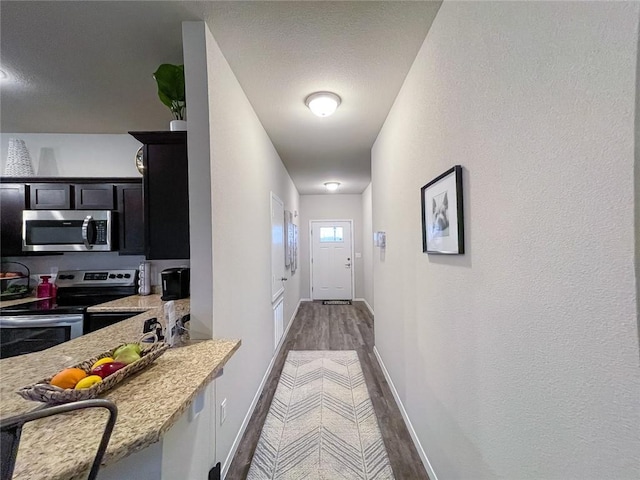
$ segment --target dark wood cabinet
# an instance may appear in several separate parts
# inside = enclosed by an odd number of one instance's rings
[[[113,241],[115,246],[113,250],[125,255],[145,255],[143,198],[142,191],[142,178],[98,178],[38,177],[35,183],[33,177],[2,177],[0,184],[0,196],[1,233],[0,256],[11,256],[51,255],[55,253],[22,252],[22,210],[36,209],[63,210],[69,209],[84,210],[111,210],[114,223]]]
[[[22,212],[25,208],[27,204],[26,187],[24,183],[2,183],[0,186],[0,220],[1,226],[0,240],[1,256],[15,256],[22,255]]]
[[[145,253],[148,260],[165,259],[189,259],[189,212],[187,138],[186,132],[128,132],[143,144],[143,161],[144,165],[143,188],[145,243]]]
[[[140,314],[142,312],[86,312],[84,318],[84,334],[90,333],[106,327],[115,324],[132,317]]]
[[[119,246],[118,250],[121,255],[141,255],[145,254],[144,235],[143,202],[142,187],[141,182],[136,184],[125,184],[116,186],[117,197],[118,223],[119,230],[118,234]]]
[[[29,185],[30,195],[30,209],[35,210],[41,209],[46,210],[60,210],[72,208],[71,185],[62,183],[33,183]]]
[[[74,184],[73,186],[75,197],[75,203],[74,208],[77,210],[113,210],[115,205],[114,196],[114,184]]]

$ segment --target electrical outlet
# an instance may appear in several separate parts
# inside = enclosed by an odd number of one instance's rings
[[[220,425],[221,425],[225,422],[226,418],[226,404],[227,400],[226,398],[221,402],[220,407]]]

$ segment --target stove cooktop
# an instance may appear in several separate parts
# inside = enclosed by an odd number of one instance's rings
[[[81,313],[85,311],[87,307],[103,303],[136,294],[137,290],[138,271],[134,269],[111,270],[105,269],[103,270],[91,270],[59,271],[55,283],[58,288],[56,299],[48,299],[0,308],[0,315],[35,315]]]
[[[82,313],[86,310],[87,305],[66,305],[62,306],[57,304],[55,299],[45,299],[37,301],[0,308],[0,316],[17,315],[25,315],[29,314],[34,315],[43,314],[59,314]]]

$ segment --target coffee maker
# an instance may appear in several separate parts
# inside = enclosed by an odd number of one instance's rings
[[[162,295],[161,299],[165,301],[180,299],[189,297],[190,293],[190,269],[187,267],[176,267],[166,269],[161,272],[162,291]]]

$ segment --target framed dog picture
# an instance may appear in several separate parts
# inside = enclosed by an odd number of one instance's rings
[[[462,187],[462,167],[457,165],[421,187],[422,217],[423,251],[429,254],[464,254],[463,192]]]

